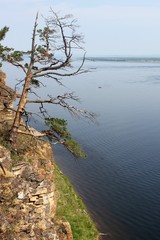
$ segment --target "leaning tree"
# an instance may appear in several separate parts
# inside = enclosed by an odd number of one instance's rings
[[[70,100],[78,101],[78,97],[75,96],[74,93],[67,92],[62,95],[52,96],[49,95],[46,99],[37,98],[31,99],[27,96],[31,92],[32,87],[42,85],[45,78],[49,78],[55,81],[59,84],[62,84],[62,78],[68,76],[73,76],[87,72],[88,70],[83,69],[85,58],[85,53],[82,47],[83,40],[83,36],[77,33],[77,21],[70,15],[60,16],[51,9],[51,16],[48,18],[44,18],[45,26],[39,30],[38,25],[38,13],[35,21],[32,36],[31,50],[27,51],[21,51],[6,47],[1,45],[0,57],[4,61],[6,61],[22,70],[25,76],[21,82],[23,87],[12,127],[10,131],[9,142],[14,146],[22,119],[25,115],[28,119],[28,114],[26,110],[26,105],[33,103],[39,104],[40,113],[42,114],[46,123],[50,128],[44,132],[50,137],[62,143],[74,154],[81,156],[85,156],[79,152],[81,152],[79,145],[75,143],[67,129],[67,120],[46,116],[45,108],[45,104],[56,104],[68,110],[74,116],[92,119],[95,117],[94,113],[79,109],[73,105],[70,105]],[[83,51],[83,55],[80,66],[76,69],[72,67],[72,59],[77,50]],[[4,29],[4,35],[2,32],[2,39],[8,29]]]

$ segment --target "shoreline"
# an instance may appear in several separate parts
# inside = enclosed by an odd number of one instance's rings
[[[86,207],[78,193],[77,193],[67,177],[65,176],[56,163],[54,163],[55,168],[54,170],[55,180],[55,184],[57,192],[59,196],[57,200],[57,217],[65,217],[65,218],[70,224],[72,229],[73,237],[74,240],[100,240],[99,235],[100,237],[100,235],[96,227],[96,225],[92,219]]]
[[[47,229],[52,233],[53,229],[57,235],[59,240],[72,240],[74,236],[74,240],[98,240],[99,236],[99,233],[89,215],[84,204],[65,175],[59,169],[54,160],[54,155],[50,144],[42,139],[39,139],[34,136],[31,136],[23,126],[16,140],[16,149],[14,152],[6,139],[8,132],[12,125],[14,117],[14,111],[11,111],[12,105],[8,110],[3,104],[3,96],[1,93],[0,104],[0,143],[3,150],[9,155],[8,163],[6,163],[4,154],[4,161],[0,164],[4,164],[5,171],[6,172],[0,171],[0,177],[9,184],[12,184],[12,178],[18,182],[20,179],[20,185],[23,181],[25,183],[20,186],[13,186],[12,190],[17,193],[11,200],[11,208],[6,211],[6,223],[10,217],[10,211],[15,208],[14,206],[14,202],[19,202],[25,207],[17,210],[19,214],[14,215],[14,220],[10,229],[6,231],[5,226],[0,235],[12,234],[16,236],[23,234],[29,238],[28,234],[32,234],[36,237],[33,239],[39,239],[39,235],[37,235],[37,230],[30,230],[30,227],[35,226],[38,218],[40,235],[44,235],[43,229]],[[28,217],[25,222],[28,226],[28,233],[24,231],[25,225],[20,221],[18,226],[16,226],[16,222],[20,217],[24,214],[24,219],[27,215],[31,215],[32,221],[27,222]],[[7,92],[12,91],[12,89],[5,85],[6,74],[1,72],[1,82],[5,98],[7,98],[5,89],[7,88]],[[32,214],[28,212],[25,215],[23,209],[27,209],[31,205],[36,210],[38,205],[40,208],[40,212],[32,211]],[[35,185],[38,185],[37,191],[45,181],[44,192],[38,193],[35,195],[34,191]],[[19,169],[22,164],[22,170],[14,175],[14,169],[15,167]],[[30,188],[33,188],[33,196],[30,196]],[[12,177],[11,179],[4,173],[8,172]],[[26,174],[30,174],[30,170],[32,175],[26,178]],[[36,177],[31,181],[33,174]],[[14,228],[17,229],[18,233],[14,232]],[[39,218],[37,214],[39,214],[43,215]],[[72,231],[69,229],[71,224]],[[3,215],[3,209],[0,213]],[[3,190],[2,194],[6,194]],[[31,186],[27,188],[29,184]]]

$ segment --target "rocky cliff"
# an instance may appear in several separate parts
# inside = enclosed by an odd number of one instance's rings
[[[49,143],[47,143],[42,140],[38,140],[28,135],[19,134],[17,142],[17,152],[11,152],[8,148],[4,147],[3,136],[1,137],[2,143],[0,146],[0,239],[3,240],[60,240],[73,240],[70,223],[55,219],[56,203],[56,193],[54,183],[54,160],[52,154],[52,150]],[[7,87],[5,84],[5,74],[0,71],[0,117],[1,135],[7,132],[13,120],[14,115],[14,111],[11,110],[12,101],[15,96],[15,92]]]
[[[38,142],[36,148],[27,150],[25,154],[15,158],[15,156],[12,158],[9,150],[2,146],[0,146],[0,160],[4,169],[1,168],[0,175],[0,239],[5,240],[29,240],[27,239],[37,240],[41,239],[46,240],[50,239],[55,240],[68,239],[72,240],[72,235],[69,223],[63,222],[61,221],[57,223],[54,218],[56,207],[56,196],[54,184],[54,167],[52,153],[49,144]]]

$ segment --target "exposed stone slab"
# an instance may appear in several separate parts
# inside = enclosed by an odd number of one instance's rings
[[[14,161],[11,157],[10,151],[0,145],[0,240],[41,240],[39,239],[48,240],[73,240],[71,229],[69,224],[62,221],[58,224],[54,219],[56,208],[56,198],[54,182],[54,161],[50,144],[43,141],[35,141],[36,145],[32,148],[28,148],[18,160]],[[0,131],[9,130],[13,122],[15,111],[12,109],[13,103],[17,96],[16,92],[12,89],[6,86],[6,74],[0,71]],[[19,143],[24,151],[21,136],[20,135]],[[26,143],[28,147],[29,142],[27,138]]]
[[[51,150],[49,145],[45,144],[46,150],[42,149],[42,153],[33,153],[30,157],[34,157],[32,163],[23,161],[29,153],[25,155],[21,162],[14,163],[10,156],[10,152],[4,147],[0,145],[0,158],[5,169],[6,175],[0,170],[0,240],[37,240],[41,239],[46,240],[73,240],[71,229],[69,223],[59,222],[61,223],[54,222],[54,217],[56,209],[56,201],[54,181],[54,163],[52,155],[48,155]],[[48,160],[44,157],[49,156]],[[43,159],[39,158],[43,156]]]

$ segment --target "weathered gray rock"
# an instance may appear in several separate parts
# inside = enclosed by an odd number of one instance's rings
[[[27,240],[37,240],[41,239],[46,240],[72,240],[72,232],[69,223],[59,222],[61,223],[54,222],[54,217],[56,209],[56,202],[54,182],[54,164],[52,154],[50,155],[51,151],[50,144],[45,144],[46,151],[39,152],[26,152],[23,158],[16,163],[14,163],[10,156],[10,152],[4,147],[0,146],[0,159],[4,167],[6,174],[0,169],[0,240]],[[28,155],[30,155],[30,161],[32,158],[32,162],[27,162]],[[47,159],[44,157],[51,156]]]
[[[69,223],[61,222],[57,223],[54,218],[56,207],[56,201],[54,181],[54,161],[50,144],[46,143],[45,141],[37,140],[33,143],[24,135],[18,135],[16,143],[18,148],[22,152],[20,156],[17,155],[15,159],[11,159],[11,152],[4,147],[0,145],[0,240],[41,240],[39,239],[48,240],[73,240],[72,233]],[[15,101],[16,94],[14,90],[5,85],[6,74],[0,71],[0,131],[9,130],[13,122],[14,116],[14,110],[12,110],[13,99]]]

